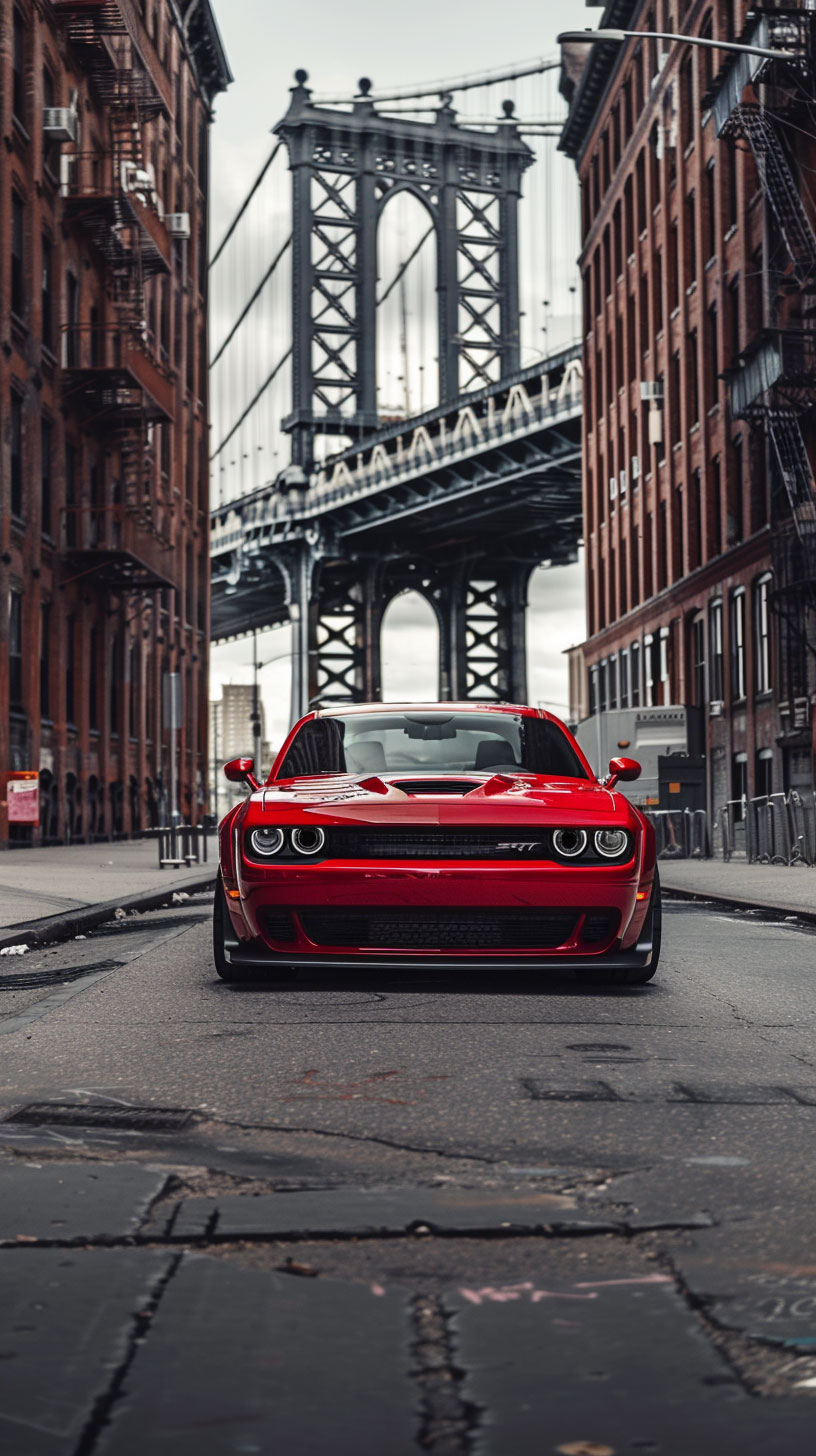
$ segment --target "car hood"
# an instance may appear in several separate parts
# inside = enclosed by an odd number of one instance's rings
[[[411,792],[421,775],[402,773],[325,776],[277,782],[254,792],[247,801],[248,816],[252,823],[296,822],[304,818],[329,823],[445,824],[449,825],[506,824],[530,821],[540,824],[604,824],[636,825],[640,818],[624,795],[604,788],[596,781],[552,778],[506,772],[439,776],[439,793]],[[473,786],[463,793],[441,787],[465,783]]]

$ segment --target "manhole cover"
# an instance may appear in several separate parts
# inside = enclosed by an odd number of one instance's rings
[[[37,1125],[88,1126],[151,1132],[173,1132],[185,1128],[191,1121],[193,1114],[190,1110],[155,1107],[123,1107],[106,1104],[81,1105],[77,1104],[40,1102],[25,1105],[2,1120],[7,1123]]]

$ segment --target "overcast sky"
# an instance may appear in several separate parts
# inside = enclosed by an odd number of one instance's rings
[[[270,150],[270,130],[286,109],[294,70],[303,66],[316,93],[352,92],[361,76],[370,76],[378,88],[429,82],[555,54],[554,37],[560,29],[595,25],[598,13],[577,0],[554,0],[537,5],[521,0],[468,0],[467,5],[451,0],[413,0],[410,5],[383,0],[311,0],[299,6],[279,7],[263,0],[213,0],[235,82],[217,101],[212,140],[212,238],[217,242]],[[584,636],[582,569],[576,567],[537,572],[531,583],[529,625],[529,698],[563,712],[567,686],[563,649]],[[435,634],[426,608],[414,599],[402,599],[390,609],[384,651],[385,694],[389,698],[435,696]],[[287,727],[289,711],[289,661],[283,656],[261,674],[268,729],[274,747]],[[252,644],[250,640],[213,648],[211,696],[219,697],[222,681],[251,681]],[[289,628],[281,628],[260,637],[259,656],[262,661],[289,651]]]

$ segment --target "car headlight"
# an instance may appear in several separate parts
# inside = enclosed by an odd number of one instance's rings
[[[270,857],[279,853],[284,846],[285,838],[283,830],[277,827],[255,828],[249,835],[250,846],[255,853],[263,857]]]
[[[575,858],[581,855],[587,846],[587,835],[584,830],[571,828],[557,829],[553,836],[553,842],[556,852],[564,858]]]
[[[291,833],[292,847],[301,854],[309,856],[319,853],[325,842],[325,831],[318,826],[305,826],[293,829]]]
[[[598,854],[606,858],[620,858],[629,847],[629,836],[625,830],[619,829],[603,829],[595,832],[594,839],[595,848]]]

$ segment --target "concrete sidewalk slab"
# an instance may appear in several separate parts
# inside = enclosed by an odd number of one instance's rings
[[[663,891],[686,897],[707,899],[749,909],[759,909],[784,915],[797,915],[816,920],[816,868],[800,866],[795,867],[734,862],[726,863],[716,860],[663,860],[658,863]]]
[[[130,1250],[9,1249],[0,1251],[0,1351],[0,1449],[9,1456],[75,1456],[92,1411],[109,1392],[117,1370],[126,1357],[137,1316],[150,1306],[151,1298],[173,1264],[173,1254]]]
[[[201,878],[208,868],[205,864],[176,869],[159,869],[158,842],[152,839],[15,850],[0,855],[0,927],[6,927],[125,896],[182,886]],[[208,853],[215,855],[215,834],[208,839]]]
[[[236,1452],[281,1453],[290,1456],[352,1456],[416,1456],[420,1404],[413,1384],[409,1295],[397,1289],[377,1292],[363,1285],[266,1273],[198,1255],[184,1257],[151,1321],[149,1337],[137,1352],[109,1420],[94,1447],[95,1456],[235,1456]]]
[[[124,1163],[114,1164],[45,1163],[40,1167],[15,1162],[0,1164],[0,1242],[96,1240],[127,1237],[136,1233],[154,1200],[164,1187],[167,1175]]]

